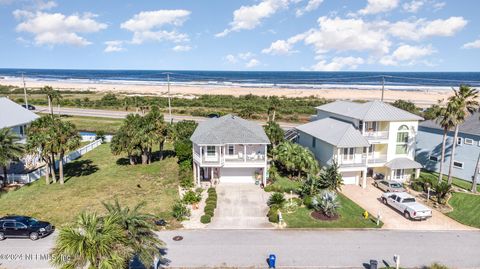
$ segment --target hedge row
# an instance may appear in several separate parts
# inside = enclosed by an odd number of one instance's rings
[[[208,196],[206,200],[206,204],[204,210],[205,215],[201,216],[200,222],[205,224],[211,222],[211,219],[214,215],[214,210],[216,209],[217,205],[217,194],[215,188],[209,188],[207,192]]]

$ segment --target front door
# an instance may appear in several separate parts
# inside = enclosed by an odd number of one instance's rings
[[[405,170],[403,169],[395,169],[394,172],[394,179],[401,180],[405,177],[404,176]]]

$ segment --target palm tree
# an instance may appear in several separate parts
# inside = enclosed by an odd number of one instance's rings
[[[454,114],[450,106],[447,105],[447,107],[438,107],[437,111],[435,112],[436,116],[436,120],[438,124],[442,127],[443,131],[443,135],[441,153],[441,158],[439,170],[439,175],[438,180],[439,184],[442,180],[443,176],[443,168],[445,159],[446,143],[448,133],[454,126]]]
[[[456,145],[457,143],[459,127],[465,120],[469,116],[478,110],[479,105],[478,98],[478,90],[469,87],[465,85],[461,85],[458,91],[454,89],[454,95],[449,98],[449,105],[451,105],[452,112],[454,113],[454,118],[455,130],[452,148],[449,168],[448,179],[448,184],[452,184],[452,176]]]
[[[126,232],[129,245],[132,247],[135,253],[140,259],[144,265],[148,264],[152,264],[155,258],[159,253],[159,248],[163,246],[164,244],[153,231],[153,222],[154,216],[149,214],[142,213],[141,210],[146,205],[145,201],[138,204],[132,209],[128,207],[122,207],[116,199],[114,203],[103,203],[104,206],[109,214],[118,216],[118,223]]]
[[[267,135],[271,143],[272,147],[273,148],[274,148],[280,143],[284,141],[284,135],[285,135],[283,130],[279,125],[279,124],[273,121],[269,121],[265,127],[264,125],[265,132]]]
[[[24,150],[23,144],[19,144],[19,137],[8,128],[0,129],[0,165],[3,171],[3,175],[2,188],[7,180],[7,168],[13,160],[16,160],[23,156]]]
[[[63,169],[64,165],[64,157],[66,152],[76,149],[80,144],[81,137],[76,129],[75,125],[70,122],[66,122],[59,120],[55,122],[55,148],[59,155],[59,178],[60,184],[64,185],[64,173]]]
[[[47,168],[46,177],[46,183],[50,184],[49,174],[51,174],[53,182],[56,183],[55,168],[55,142],[56,136],[54,128],[55,124],[54,118],[50,116],[44,116],[37,119],[31,123],[28,129],[27,142],[27,149],[30,154],[36,154],[40,156],[42,160],[46,163]]]
[[[119,225],[119,216],[112,214],[102,217],[94,213],[82,213],[77,219],[74,224],[61,229],[55,243],[55,246],[52,251],[52,264],[61,268],[69,269],[78,268],[102,269],[125,268],[126,263],[132,255],[133,251],[128,244],[128,239],[121,225]]]
[[[57,101],[58,102],[62,97],[59,91],[54,90],[51,86],[46,86],[42,88],[41,93],[46,95],[47,96],[49,109],[51,113],[52,117],[53,115],[53,101]]]
[[[154,106],[145,118],[146,118],[147,124],[151,125],[151,130],[153,137],[159,144],[159,157],[161,161],[163,158],[163,151],[164,143],[165,143],[168,131],[168,127],[164,120],[164,117],[157,106]]]
[[[278,97],[276,96],[270,96],[269,99],[270,103],[269,104],[268,113],[269,117],[269,121],[275,121],[276,113],[277,108],[280,106],[280,101]],[[270,117],[271,114],[271,119]]]

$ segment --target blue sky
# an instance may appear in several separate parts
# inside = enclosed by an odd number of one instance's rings
[[[129,1],[115,0],[52,1],[46,0],[0,0],[0,67],[9,68],[123,69],[216,70],[283,70],[360,71],[480,71],[480,20],[478,13],[480,2],[473,0],[246,0],[239,1],[221,0],[133,0]]]

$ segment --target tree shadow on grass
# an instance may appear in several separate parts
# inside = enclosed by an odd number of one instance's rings
[[[130,161],[129,158],[125,157],[120,157],[122,158],[117,159],[116,164],[122,166],[130,165]],[[170,158],[175,156],[175,152],[171,150],[164,150],[163,153],[163,159],[165,159]],[[160,152],[158,151],[152,153],[151,162],[152,163],[154,163],[160,161]],[[141,164],[141,156],[135,156],[134,158],[137,165]]]
[[[78,177],[91,175],[99,170],[98,166],[94,164],[91,160],[87,159],[85,160],[81,160],[66,164],[64,168],[64,171],[65,181],[67,181],[73,177]]]

